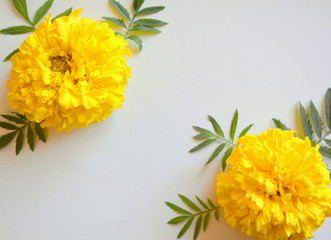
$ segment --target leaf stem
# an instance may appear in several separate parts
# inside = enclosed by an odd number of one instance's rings
[[[136,14],[135,12],[131,20],[130,21],[129,25],[124,36],[124,37],[126,40],[129,36],[129,32],[130,34],[133,24],[133,22],[136,16]]]
[[[225,142],[228,144],[232,145],[230,146],[235,146],[235,143],[220,136],[214,135],[218,140]]]
[[[327,131],[321,138],[318,139],[320,140],[316,141],[315,145],[319,143],[325,139],[330,133],[331,135],[331,130]]]

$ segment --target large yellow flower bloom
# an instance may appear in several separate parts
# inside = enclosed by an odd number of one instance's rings
[[[124,91],[127,84],[127,77],[130,77],[131,70],[126,64],[125,54],[130,56],[130,50],[126,47],[129,43],[120,36],[116,36],[106,23],[100,23],[87,18],[81,19],[82,10],[77,10],[71,13],[69,17],[65,16],[57,19],[52,24],[50,16],[45,18],[45,21],[39,24],[37,30],[26,39],[19,49],[20,51],[12,57],[11,61],[13,66],[8,83],[9,92],[8,97],[12,107],[18,109],[21,114],[25,114],[30,121],[42,122],[42,127],[54,127],[60,131],[65,130],[69,132],[72,128],[89,126],[92,122],[103,120],[110,115],[112,111],[122,106],[124,99]]]
[[[313,237],[312,233],[320,227],[327,217],[331,216],[331,189],[327,187],[330,183],[329,172],[326,167],[319,152],[319,146],[312,147],[308,138],[302,140],[294,136],[294,131],[282,131],[278,129],[270,129],[260,135],[248,135],[241,137],[228,161],[231,165],[229,171],[217,176],[217,194],[219,203],[224,209],[226,222],[248,235],[263,240],[301,240]]]

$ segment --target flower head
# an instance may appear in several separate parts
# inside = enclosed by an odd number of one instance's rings
[[[327,187],[330,183],[329,172],[326,167],[319,152],[319,146],[312,147],[308,138],[302,140],[294,136],[294,131],[282,131],[278,129],[270,129],[260,135],[248,135],[241,137],[228,161],[231,165],[229,170],[217,176],[217,194],[219,203],[224,209],[226,222],[248,235],[263,240],[301,240],[313,237],[312,232],[316,231],[331,214],[331,189]]]
[[[80,127],[85,127],[96,121],[103,120],[113,113],[112,111],[122,106],[124,99],[124,91],[127,84],[127,77],[130,77],[131,70],[126,64],[125,54],[130,56],[130,50],[125,47],[129,44],[120,36],[116,36],[106,23],[100,23],[86,18],[80,19],[82,10],[76,10],[69,15],[59,18],[52,23],[51,16],[45,18],[45,21],[39,24],[35,32],[28,37],[20,47],[19,52],[12,57],[11,61],[13,66],[8,83],[9,92],[8,97],[12,107],[18,109],[21,114],[25,114],[28,119],[32,121],[41,122],[43,127],[54,127],[60,131],[69,131],[73,128]]]

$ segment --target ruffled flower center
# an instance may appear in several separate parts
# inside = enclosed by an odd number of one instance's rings
[[[65,74],[68,70],[70,74],[71,72],[71,68],[68,62],[70,61],[71,57],[72,56],[52,56],[54,57],[49,57],[49,59],[51,62],[50,70],[54,72],[60,72],[61,74]]]

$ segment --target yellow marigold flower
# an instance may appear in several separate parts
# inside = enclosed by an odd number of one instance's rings
[[[45,18],[45,21],[39,24],[37,30],[26,39],[19,49],[20,51],[12,57],[11,61],[13,66],[8,83],[9,92],[8,96],[11,106],[17,109],[31,121],[42,122],[42,127],[54,127],[60,131],[64,130],[69,132],[72,128],[85,127],[96,121],[103,120],[113,113],[112,111],[122,106],[124,99],[124,91],[127,84],[127,77],[131,77],[131,69],[127,66],[125,56],[131,54],[127,46],[128,42],[120,36],[116,36],[106,23],[100,23],[87,18],[81,19],[82,10],[77,10],[71,13],[69,17],[65,16],[57,19],[52,24],[50,16]]]
[[[328,171],[319,151],[319,146],[312,147],[308,137],[304,140],[294,136],[294,131],[282,131],[278,129],[270,129],[260,135],[247,135],[240,138],[232,154],[228,159],[230,166],[228,171],[217,176],[217,193],[219,205],[224,208],[225,218],[228,224],[250,236],[263,240],[301,240],[313,237],[312,232],[316,231],[331,214],[331,189],[327,187],[331,183]]]

